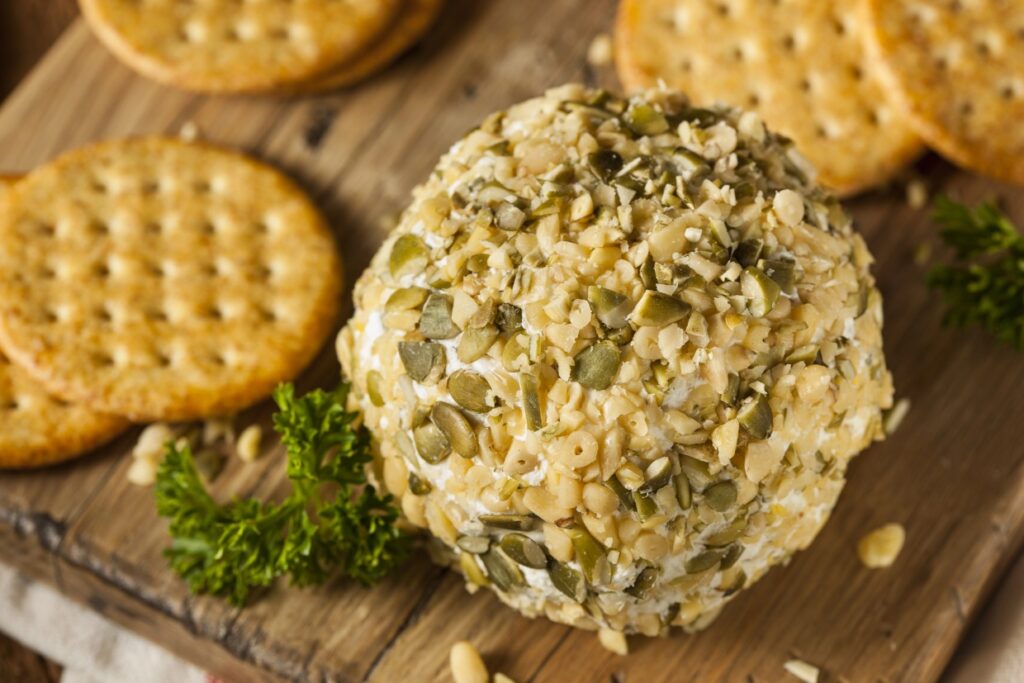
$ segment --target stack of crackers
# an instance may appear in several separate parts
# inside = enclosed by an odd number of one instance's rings
[[[757,111],[769,126],[791,138],[818,170],[821,181],[841,194],[849,195],[889,180],[922,151],[924,143],[966,168],[1011,182],[1024,183],[1024,83],[1024,3],[997,0],[622,0],[616,24],[615,46],[617,69],[626,89],[649,88],[661,83],[684,91],[698,104],[724,103]]]
[[[98,37],[119,58],[141,74],[167,84],[195,91],[231,93],[312,93],[340,88],[357,82],[388,65],[424,35],[440,11],[443,0],[263,0],[259,2],[174,0],[80,0],[81,10]]]
[[[309,198],[291,181],[265,164],[224,149],[165,137],[105,142],[70,152],[19,179],[3,179],[0,205],[0,467],[29,467],[66,460],[105,442],[136,421],[178,421],[232,414],[267,396],[279,382],[291,380],[312,359],[336,324],[342,284],[341,266],[331,232]]]

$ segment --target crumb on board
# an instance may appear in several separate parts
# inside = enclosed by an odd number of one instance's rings
[[[262,428],[256,423],[245,428],[237,439],[236,447],[236,451],[239,458],[246,462],[252,462],[259,458],[262,435]]]
[[[808,663],[798,659],[793,659],[784,663],[785,670],[793,676],[805,683],[817,683],[820,672],[818,668]]]
[[[924,207],[928,202],[928,191],[927,186],[923,180],[919,178],[914,178],[907,183],[906,188],[906,200],[908,205],[913,209],[918,210]]]
[[[887,436],[890,436],[896,432],[908,413],[911,405],[910,400],[904,397],[898,400],[891,409],[884,412],[883,417],[883,428]]]
[[[905,531],[902,525],[895,523],[890,523],[874,530],[862,537],[858,543],[857,550],[861,562],[868,568],[882,568],[891,566],[899,555],[905,542]]]
[[[454,644],[450,651],[450,668],[455,683],[489,683],[489,673],[479,653],[473,644],[467,641],[459,641]]]
[[[609,35],[604,33],[596,35],[588,47],[587,60],[589,64],[596,67],[605,66],[611,63],[613,56],[613,50],[612,41]]]
[[[181,127],[179,131],[179,137],[186,142],[195,142],[199,137],[200,132],[198,126],[193,120],[187,120]]]
[[[621,632],[605,628],[601,628],[598,633],[598,637],[601,645],[606,649],[618,655],[623,656],[628,655],[628,643],[625,635]]]

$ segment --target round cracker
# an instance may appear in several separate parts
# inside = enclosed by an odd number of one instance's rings
[[[276,170],[242,155],[208,145],[160,137],[107,142],[73,151],[30,173],[11,189],[0,215],[0,343],[4,352],[58,397],[137,420],[181,420],[233,413],[266,396],[278,383],[291,379],[311,360],[335,325],[341,290],[341,265],[329,229],[303,192]]]
[[[880,81],[863,68],[862,23],[853,3],[792,0],[777,2],[758,0],[622,0],[615,27],[616,66],[625,87],[632,90],[654,87],[661,81],[688,94],[698,106],[722,103],[756,110],[769,127],[792,138],[803,155],[818,169],[820,180],[845,196],[885,181],[922,152],[919,139],[887,100]]]
[[[17,469],[34,467],[66,461],[84,453],[108,441],[129,426],[125,419],[90,410],[80,405],[70,404],[52,396],[24,370],[10,363],[6,357],[0,352],[0,469]],[[0,175],[0,202],[7,188],[18,179],[14,176]]]
[[[393,62],[423,37],[436,20],[443,5],[443,0],[403,0],[403,6],[399,12],[393,25],[363,54],[350,63],[344,65],[327,74],[286,90],[299,93],[317,93],[343,88],[354,84],[382,70]]]
[[[80,0],[81,10],[101,41],[132,68],[157,81],[192,90],[214,92],[263,92],[330,72],[334,67],[353,59],[388,26],[400,5],[400,0],[265,0],[261,2],[196,2],[192,0],[161,0],[152,3],[135,0]]]
[[[868,51],[872,61],[921,137],[941,154],[972,170],[1011,182],[1024,183],[1024,97],[1024,3],[983,0],[971,2],[865,0]]]

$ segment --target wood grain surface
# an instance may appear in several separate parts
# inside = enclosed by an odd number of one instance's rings
[[[860,197],[849,205],[878,260],[876,271],[885,298],[887,350],[899,394],[915,404],[897,435],[859,457],[832,520],[812,547],[738,597],[702,635],[631,640],[632,654],[622,659],[602,649],[593,634],[518,616],[485,591],[470,597],[457,577],[417,556],[400,574],[371,590],[338,581],[310,591],[277,586],[241,612],[209,598],[190,596],[161,558],[167,528],[154,514],[151,490],[131,486],[125,476],[135,432],[77,462],[33,473],[0,474],[0,557],[228,680],[444,681],[450,644],[466,637],[478,645],[490,665],[520,681],[785,681],[782,663],[795,656],[822,667],[829,681],[936,681],[960,637],[1024,537],[1024,452],[1018,415],[1024,410],[1024,362],[980,333],[942,329],[940,301],[925,289],[913,255],[919,244],[935,240],[926,212],[909,208],[899,187]],[[610,30],[613,0],[524,0],[486,3],[452,0],[427,42],[377,79],[336,95],[302,100],[198,97],[149,83],[120,67],[77,22],[0,111],[0,171],[22,171],[87,141],[132,134],[176,131],[191,120],[207,139],[248,150],[288,170],[317,198],[336,228],[351,278],[361,271],[383,235],[383,227],[449,144],[488,113],[570,79],[615,86],[611,73],[595,72],[584,60],[592,36]],[[919,167],[933,189],[971,200],[1002,194],[1015,217],[1024,218],[1023,193],[965,174],[930,156]],[[233,461],[216,483],[216,495],[275,495],[284,483],[281,454],[276,450],[253,465]],[[907,526],[908,543],[893,569],[872,572],[859,565],[854,548],[860,534],[891,520]],[[302,379],[303,386],[332,384],[339,372],[329,347]],[[239,424],[270,422],[266,403],[239,417]]]

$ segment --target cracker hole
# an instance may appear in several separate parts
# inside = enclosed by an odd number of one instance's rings
[[[106,181],[100,178],[93,178],[91,182],[91,186],[94,191],[100,194],[108,194],[110,191],[110,187]]]
[[[110,277],[111,273],[111,269],[108,263],[100,263],[95,266],[93,270],[96,276],[102,279],[106,279]]]
[[[202,194],[208,194],[212,192],[212,185],[209,180],[205,179],[199,179],[193,184],[193,188],[197,193]]]
[[[683,72],[688,73],[692,71],[692,62],[687,59],[683,59],[680,63],[679,67]]]
[[[57,278],[57,272],[56,268],[49,264],[45,264],[39,268],[39,275],[42,279],[49,280],[53,280]]]
[[[60,317],[56,308],[47,307],[42,310],[41,316],[44,323],[49,324],[54,324],[60,321]]]
[[[875,111],[869,111],[867,117],[868,124],[875,127],[879,126],[881,122],[879,114]]]
[[[109,368],[115,366],[115,360],[112,354],[102,351],[93,353],[92,358],[94,365],[101,368]]]
[[[108,223],[98,220],[96,221],[92,221],[89,225],[89,229],[95,236],[106,236],[111,233],[111,229]]]
[[[748,94],[747,102],[750,107],[757,107],[761,103],[761,99],[759,95],[755,93]]]
[[[744,51],[742,47],[737,45],[733,49],[733,57],[735,61],[740,62],[745,61],[745,55]]]
[[[790,35],[785,36],[782,42],[782,45],[784,49],[791,52],[796,50],[796,37],[792,34],[788,34]]]
[[[825,127],[821,125],[817,125],[815,128],[815,133],[818,138],[823,139],[828,139],[830,136],[828,131]]]
[[[141,189],[142,194],[147,195],[153,195],[157,194],[160,190],[160,186],[159,182],[155,180],[150,179],[142,182]]]
[[[799,87],[800,91],[804,93],[810,93],[812,90],[812,86],[811,82],[809,78],[803,77],[800,82]]]
[[[980,56],[986,57],[990,55],[992,51],[990,46],[987,41],[981,40],[975,41],[975,49]]]
[[[221,321],[225,319],[225,314],[222,308],[217,305],[211,305],[204,311],[204,316],[212,320]]]
[[[277,26],[268,31],[268,37],[275,40],[287,41],[290,37],[290,33],[288,27]]]
[[[55,236],[56,232],[56,228],[54,224],[45,222],[42,222],[37,225],[36,230],[37,235],[44,238],[50,238]]]
[[[719,2],[715,4],[715,8],[718,14],[723,17],[727,17],[732,12],[728,4],[724,2]]]
[[[204,221],[201,226],[201,232],[205,235],[209,236],[213,236],[217,233],[217,229],[215,225],[212,221]]]
[[[839,18],[834,18],[833,21],[833,27],[836,34],[840,36],[845,36],[847,32],[847,28],[845,22]]]
[[[113,315],[109,307],[104,304],[96,309],[95,314],[96,318],[102,323],[109,324],[113,322]]]
[[[210,278],[217,277],[220,273],[219,268],[215,262],[213,263],[206,263],[202,264],[200,268],[203,275]]]
[[[269,280],[273,278],[274,274],[274,269],[270,265],[266,264],[260,264],[257,268],[257,274],[261,279],[265,280]]]
[[[165,322],[169,319],[165,310],[158,308],[150,308],[146,310],[144,314],[147,319],[154,322]]]
[[[958,13],[963,10],[963,6],[960,0],[953,0],[950,4],[950,11],[954,13]]]
[[[853,79],[857,81],[862,81],[865,75],[863,69],[860,65],[854,64],[850,66],[850,74]]]
[[[156,353],[155,359],[158,366],[162,368],[166,368],[170,367],[173,363],[172,357],[168,353],[161,351]]]
[[[974,112],[974,104],[968,101],[965,101],[960,104],[958,108],[961,115],[967,117],[971,116]]]
[[[279,317],[276,311],[269,307],[260,307],[259,312],[260,316],[264,322],[271,323],[275,323],[278,321]]]
[[[157,221],[150,221],[145,224],[144,228],[144,232],[149,235],[158,235],[162,233],[163,227],[161,223]]]
[[[2,410],[11,411],[17,411],[22,407],[20,401],[15,397],[11,397],[3,402]]]
[[[166,268],[159,262],[147,262],[146,266],[145,266],[150,275],[158,278],[162,278],[166,277]]]
[[[232,25],[228,26],[225,32],[225,37],[228,42],[240,42],[243,38],[242,32],[236,23]]]

